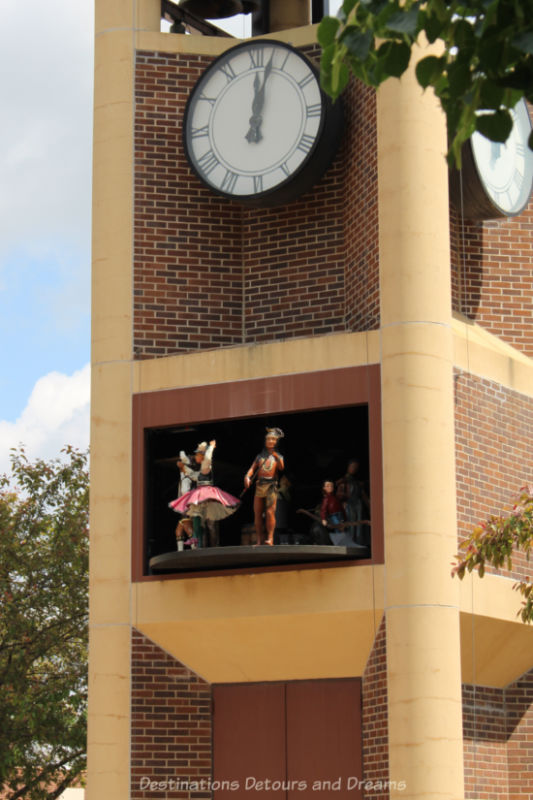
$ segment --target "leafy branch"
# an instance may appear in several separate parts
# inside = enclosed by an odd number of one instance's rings
[[[522,488],[511,513],[508,517],[492,516],[486,522],[476,526],[468,538],[460,544],[460,552],[456,557],[457,562],[451,573],[463,579],[466,573],[475,570],[483,577],[487,563],[497,568],[505,567],[511,571],[513,553],[520,551],[524,552],[528,561],[533,547],[533,487],[527,486]],[[523,597],[522,607],[518,613],[523,622],[533,622],[533,584],[527,579],[516,583],[514,587]]]
[[[461,147],[476,130],[494,142],[505,142],[511,132],[513,123],[510,111],[522,97],[533,103],[533,0],[429,0],[422,2],[411,0],[345,0],[336,17],[325,17],[318,27],[318,40],[322,48],[321,86],[335,100],[346,87],[351,73],[370,87],[377,87],[390,77],[401,77],[409,65],[414,48],[424,37],[430,44],[438,43],[437,54],[424,57],[416,64],[416,78],[422,89],[432,87],[446,115],[449,139],[448,160],[451,166],[461,166]],[[533,150],[533,133],[528,141]]]

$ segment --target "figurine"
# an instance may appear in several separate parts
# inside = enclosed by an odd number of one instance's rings
[[[370,502],[362,481],[358,480],[356,476],[359,468],[359,463],[357,459],[352,459],[348,462],[346,475],[336,481],[336,492],[337,496],[343,503],[348,521],[353,522],[360,522],[363,518],[363,503],[369,510],[370,506]],[[363,533],[363,524],[358,524],[355,528],[355,541],[359,544],[366,545],[365,537]]]
[[[190,460],[184,451],[180,451],[179,457],[176,463],[179,470],[178,499],[193,488],[193,480],[191,476]],[[193,531],[193,520],[185,514],[178,524],[175,531],[177,544],[177,549],[181,552],[184,548],[184,542],[185,538],[190,539]]]
[[[235,512],[240,503],[239,499],[215,486],[213,477],[212,460],[213,453],[216,446],[216,440],[212,440],[208,444],[202,441],[195,450],[194,458],[199,471],[187,467],[187,475],[196,482],[196,487],[190,490],[169,504],[172,509],[187,516],[193,520],[194,537],[202,545],[202,539],[201,524],[205,523],[209,531],[210,546],[218,545],[217,538],[216,522],[227,517]]]
[[[324,481],[322,489],[323,493],[323,498],[320,510],[321,521],[323,526],[334,525],[338,525],[346,520],[343,505],[340,499],[334,494],[334,483],[330,480]]]
[[[244,481],[245,489],[249,488],[254,478],[256,482],[254,501],[254,521],[257,539],[257,545],[265,544],[270,546],[274,545],[274,534],[276,523],[276,508],[278,493],[278,476],[284,469],[284,459],[275,449],[279,440],[285,435],[280,428],[266,428],[265,446],[255,459],[252,465],[245,475]],[[263,513],[265,518],[266,539],[264,542],[263,519]]]

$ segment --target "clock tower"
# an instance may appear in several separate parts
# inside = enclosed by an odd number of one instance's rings
[[[309,8],[298,0],[269,1],[270,32],[242,42],[226,36],[160,32],[160,20],[171,0],[96,0],[94,164],[89,735],[87,798],[272,798],[528,798],[533,791],[530,763],[533,690],[531,629],[517,621],[514,582],[528,574],[528,563],[517,554],[511,569],[459,582],[449,571],[461,537],[488,514],[506,511],[517,489],[530,480],[533,437],[533,336],[530,312],[533,295],[533,206],[525,200],[495,221],[465,215],[463,174],[460,201],[449,202],[445,120],[433,95],[418,88],[413,71],[375,92],[354,81],[334,107],[321,95],[315,72],[320,56]],[[182,464],[240,502],[231,516],[213,521],[205,509],[192,508],[186,549],[177,549],[174,503],[180,494]],[[266,429],[276,430],[286,484],[277,486],[275,545],[253,546],[254,528],[269,514],[258,483],[248,487],[243,478],[262,450]],[[338,494],[343,522],[329,520],[325,486],[331,482]],[[495,162],[481,189],[500,179]]]

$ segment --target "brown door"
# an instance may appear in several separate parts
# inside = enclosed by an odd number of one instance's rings
[[[363,797],[359,785],[362,775],[361,709],[361,683],[356,680],[329,680],[255,684],[221,685],[214,687],[213,764],[214,800],[222,800],[263,796],[278,800],[348,798],[356,800]]]
[[[235,799],[241,797],[268,797],[274,800],[286,800],[286,791],[280,787],[286,776],[285,701],[285,685],[280,683],[220,685],[213,688],[213,779],[215,800]],[[280,788],[276,790],[271,787],[279,784]]]
[[[357,788],[362,777],[361,712],[361,699],[360,682],[352,680],[288,682],[286,696],[287,738],[287,772],[290,785],[287,796],[288,800],[312,798],[316,800],[330,798],[358,800],[362,795],[362,790]],[[297,787],[292,782],[296,780],[300,783]]]

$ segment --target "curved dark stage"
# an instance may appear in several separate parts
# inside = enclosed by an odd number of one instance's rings
[[[198,571],[297,564],[319,562],[345,561],[370,557],[368,547],[354,544],[353,546],[306,545],[242,546],[231,546],[169,552],[152,557],[149,563],[152,574],[162,574],[172,572]]]

